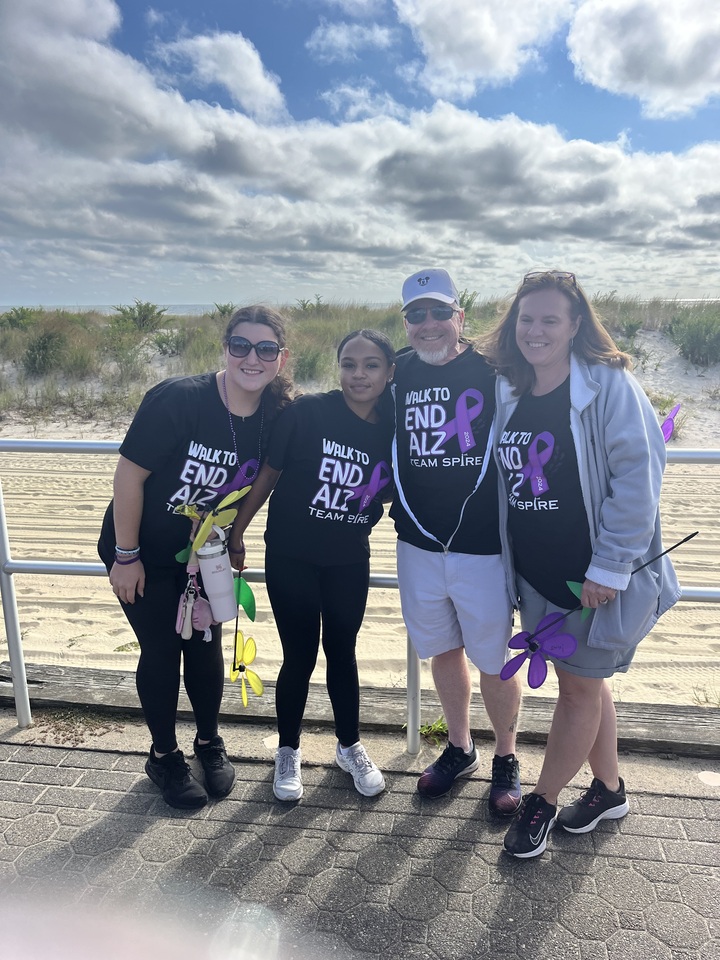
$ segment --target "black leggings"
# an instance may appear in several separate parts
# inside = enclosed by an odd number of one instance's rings
[[[191,640],[183,640],[175,629],[178,604],[187,582],[187,573],[183,570],[146,569],[145,597],[136,596],[135,604],[120,604],[140,644],[140,656],[136,676],[137,689],[145,718],[157,753],[167,753],[177,748],[176,721],[180,683],[180,667],[182,658],[184,685],[193,709],[199,739],[209,740],[216,735],[224,682],[224,672],[220,625],[211,626],[212,640],[205,642],[201,631],[194,630]]]
[[[266,555],[266,584],[283,649],[284,659],[276,685],[276,707],[280,745],[298,749],[310,680],[317,658],[322,620],[322,643],[327,662],[327,686],[334,714],[336,735],[342,746],[350,746],[359,740],[359,683],[355,653],[356,639],[363,620],[369,587],[369,560],[340,566],[320,566],[277,555],[268,551]]]

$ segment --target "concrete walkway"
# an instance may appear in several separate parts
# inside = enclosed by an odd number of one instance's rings
[[[552,833],[546,854],[536,860],[518,861],[500,852],[506,825],[490,820],[485,809],[491,748],[483,742],[481,776],[459,783],[448,797],[426,802],[415,793],[416,773],[438,753],[428,745],[417,759],[406,756],[402,735],[372,734],[363,742],[386,773],[388,790],[378,798],[364,799],[353,790],[350,777],[331,764],[335,742],[326,729],[308,730],[303,742],[305,795],[299,804],[281,804],[272,798],[272,728],[239,726],[223,731],[231,754],[238,757],[239,782],[230,797],[191,815],[168,808],[143,772],[145,733],[135,720],[70,735],[60,722],[19,732],[9,711],[0,711],[0,951],[5,960],[66,957],[219,960],[377,960],[389,958],[532,958],[536,960],[718,960],[720,954],[720,792],[717,760],[631,755],[621,758],[632,810],[623,821],[602,823],[593,835],[575,836],[558,829]],[[531,785],[540,765],[541,750],[522,746],[523,781]],[[188,726],[179,742],[189,750],[193,732]],[[567,792],[567,801],[576,796],[585,774]]]

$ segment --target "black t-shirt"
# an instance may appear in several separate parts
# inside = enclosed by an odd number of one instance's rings
[[[368,535],[372,525],[383,513],[378,498],[387,493],[392,481],[391,462],[392,422],[388,419],[378,423],[367,422],[351,412],[339,390],[323,394],[302,396],[285,409],[275,424],[269,446],[267,461],[271,467],[282,472],[270,499],[265,537],[268,550],[323,566],[360,562],[367,559],[369,552]]]
[[[421,360],[413,350],[403,351],[398,355],[393,388],[396,424],[395,467],[397,492],[390,513],[394,520],[399,539],[426,550],[439,552],[446,548],[454,552],[482,555],[500,554],[498,516],[497,473],[491,450],[492,442],[491,428],[495,410],[494,374],[483,357],[470,347],[445,365],[431,365]]]
[[[146,393],[120,448],[120,454],[151,473],[144,484],[144,498],[139,540],[143,562],[149,565],[170,567],[176,564],[175,555],[188,544],[192,520],[172,512],[180,504],[194,504],[202,516],[231,492],[253,482],[259,467],[262,423],[264,419],[264,403],[253,416],[232,418],[240,464],[238,468],[228,413],[218,391],[215,374],[167,379]],[[112,502],[104,517],[99,547],[104,563],[112,562],[115,543]]]
[[[592,555],[587,515],[583,501],[575,449],[570,428],[570,392],[569,376],[562,385],[544,396],[522,395],[500,439],[499,455],[508,493],[508,529],[512,541],[516,571],[549,601],[563,608],[574,608],[579,601],[566,585],[567,580],[582,582]]]

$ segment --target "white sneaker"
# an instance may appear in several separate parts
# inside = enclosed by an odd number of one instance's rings
[[[368,797],[377,795],[385,789],[385,783],[383,775],[376,765],[370,760],[363,745],[359,742],[348,749],[347,754],[343,754],[339,742],[336,749],[336,761],[339,767],[352,775],[356,789],[361,794]]]
[[[288,746],[278,748],[275,757],[275,768],[273,786],[273,791],[276,798],[282,801],[294,801],[300,799],[303,794],[303,786],[301,778],[301,749],[294,749]]]

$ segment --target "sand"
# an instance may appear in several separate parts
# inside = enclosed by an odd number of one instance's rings
[[[95,545],[103,512],[110,497],[115,456],[1,453],[0,471],[13,558],[97,562]],[[132,670],[137,656],[136,643],[105,578],[46,575],[14,575],[26,662]],[[691,704],[707,702],[717,707],[720,696],[720,609],[717,605],[679,602],[642,643],[630,672],[612,679],[615,698],[624,702]],[[667,468],[661,507],[666,545],[698,529],[700,535],[673,555],[682,585],[720,587],[720,465],[671,465]],[[639,335],[648,359],[635,372],[652,399],[660,395],[682,402],[678,434],[669,447],[720,449],[720,364],[704,371],[682,360],[672,345],[658,332]],[[404,687],[406,676],[406,636],[396,589],[372,589],[357,650],[363,686]],[[101,423],[24,423],[7,411],[0,422],[0,438],[71,439],[121,439],[124,429]],[[245,620],[241,627],[258,643],[257,671],[266,680],[275,680],[282,654],[263,585],[254,585],[258,610],[255,624]],[[385,516],[372,535],[372,573],[395,574],[395,537],[392,524]],[[257,517],[247,537],[249,567],[263,566],[262,516]],[[553,696],[557,685],[551,676],[535,694],[526,687],[527,695]],[[4,623],[0,640],[0,659],[8,660]],[[427,665],[423,664],[422,686],[433,685]],[[322,682],[325,667],[321,656],[314,679]],[[225,628],[225,649],[230,650],[232,628]]]

